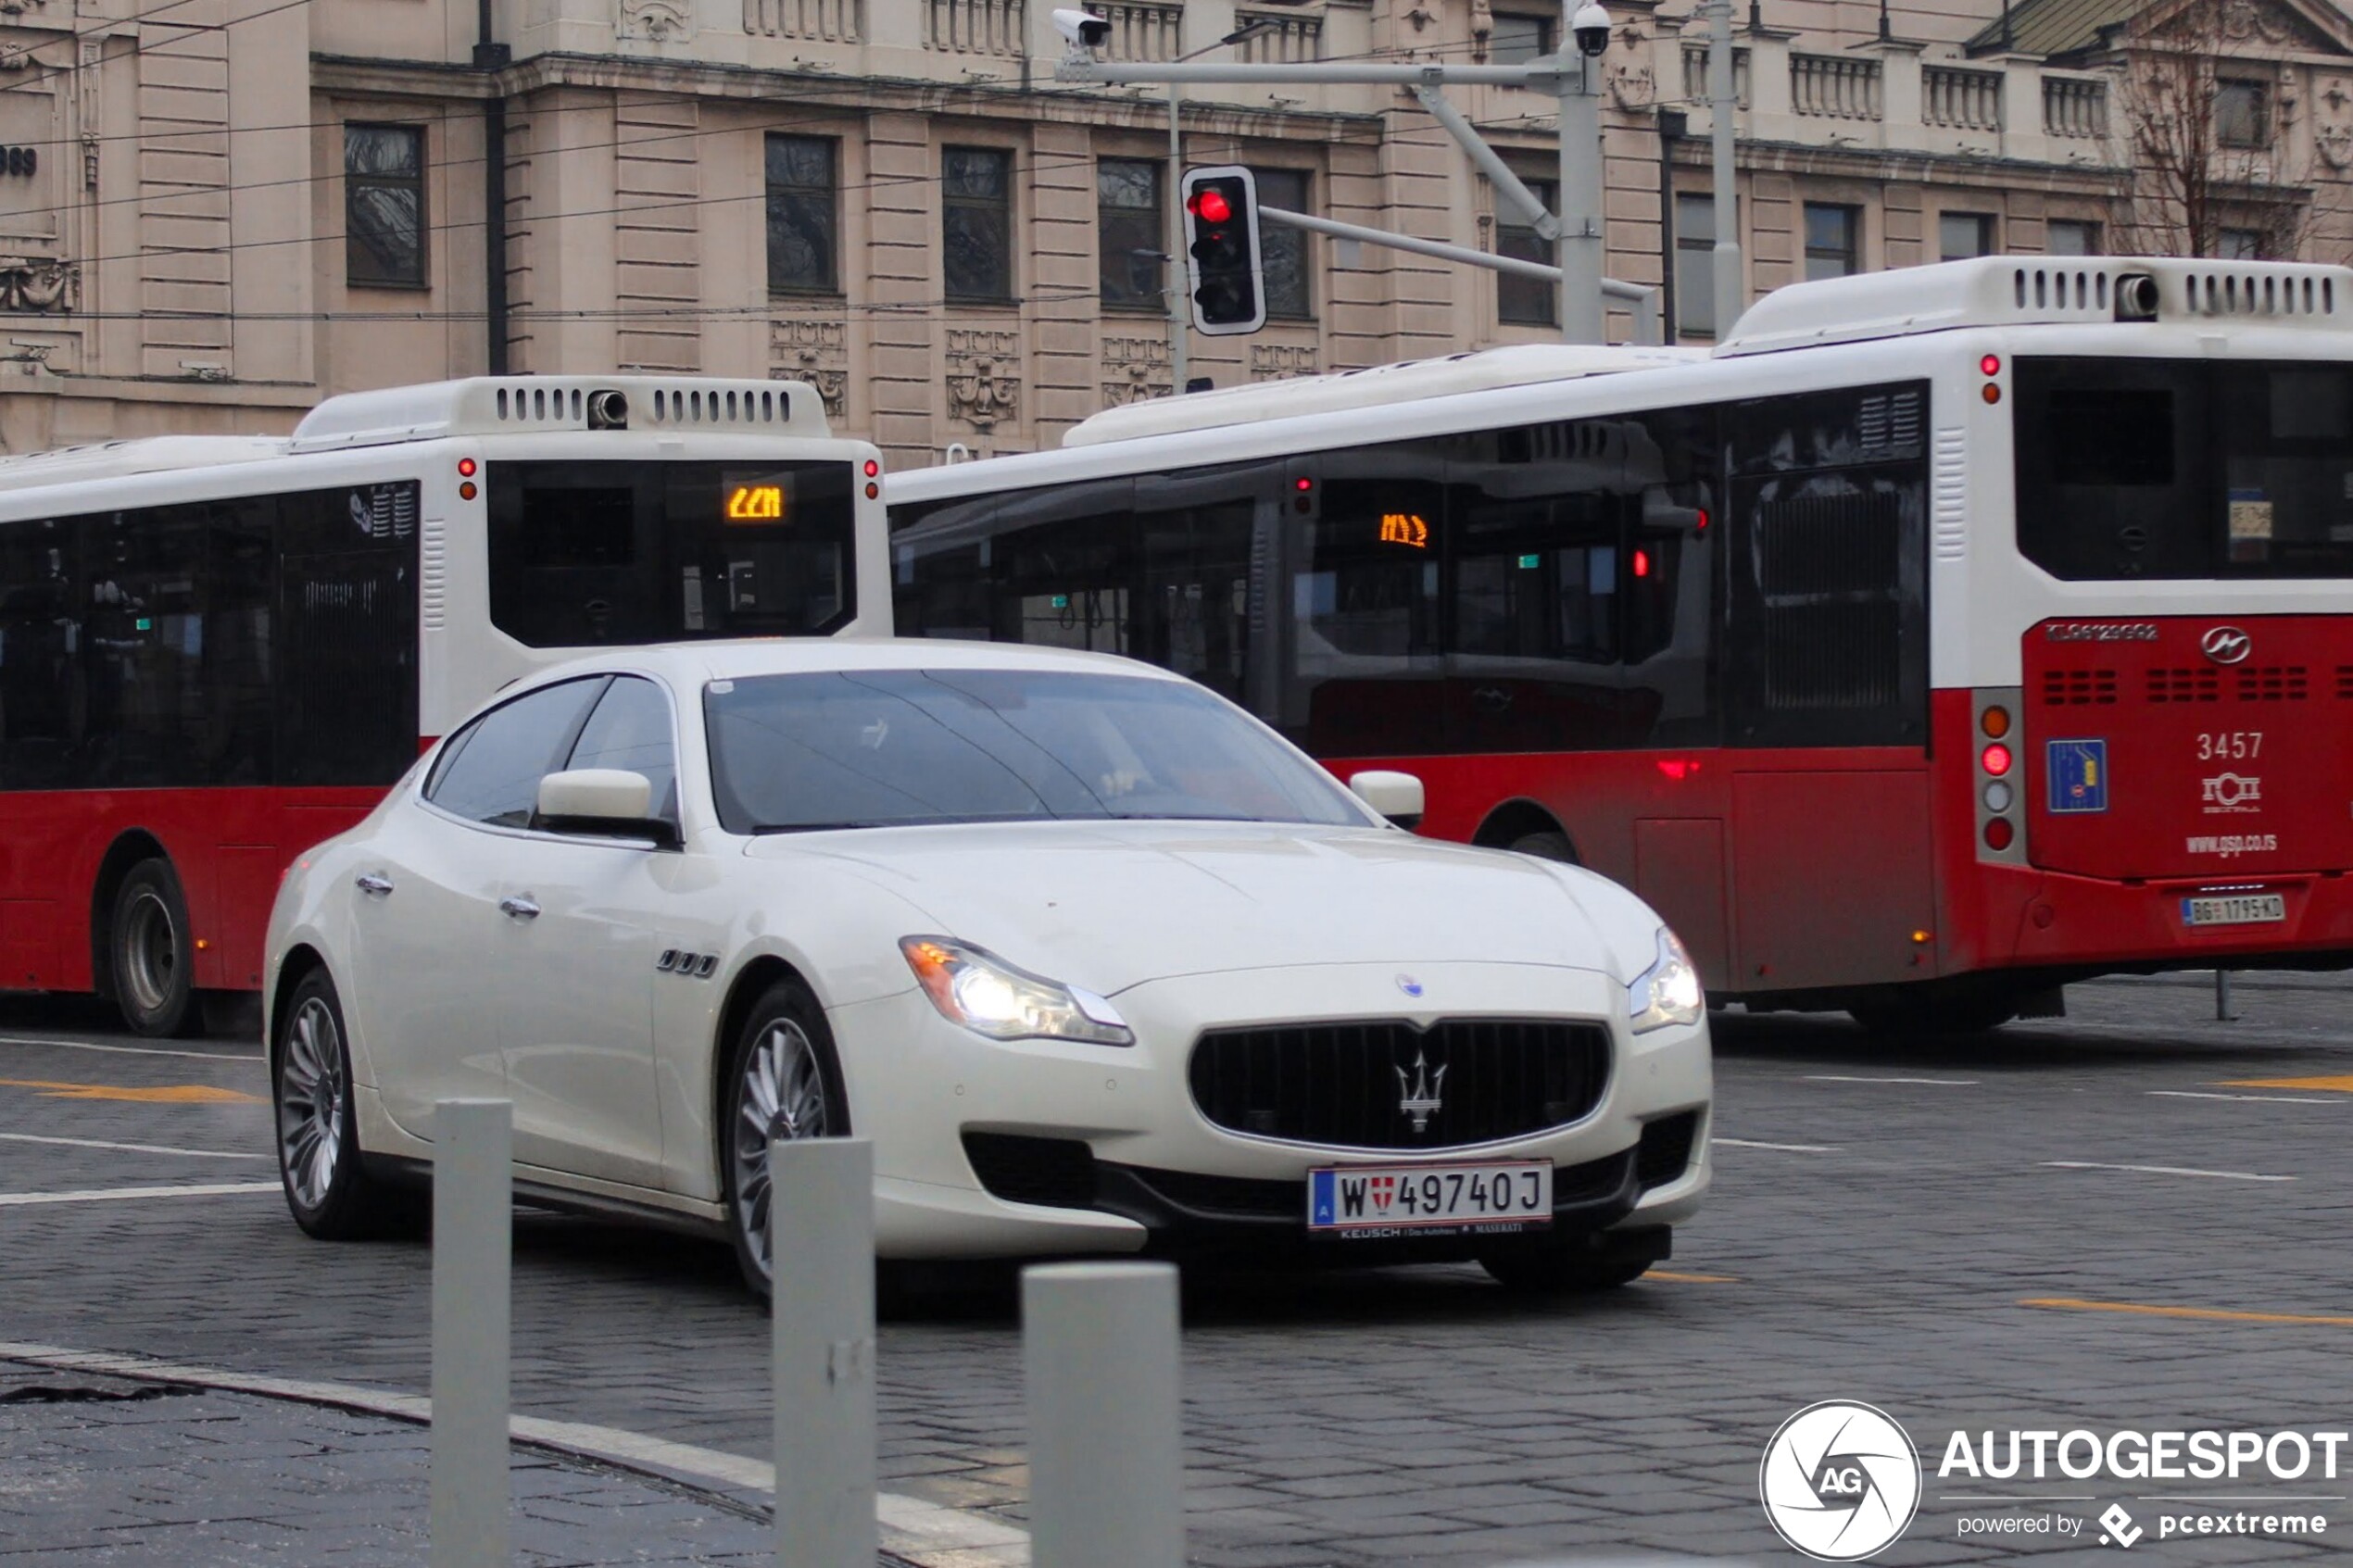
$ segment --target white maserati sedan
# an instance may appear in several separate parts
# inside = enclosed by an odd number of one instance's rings
[[[1623,1284],[1660,1259],[1705,1189],[1712,1063],[1701,985],[1678,939],[1629,892],[1576,867],[1416,837],[1421,786],[1400,772],[1358,774],[1348,788],[1247,713],[1183,677],[1109,656],[935,641],[767,641],[610,651],[512,686],[430,751],[362,824],[301,856],[275,901],[265,991],[278,1146],[292,1214],[313,1236],[349,1236],[380,1227],[431,1166],[437,1100],[487,1095],[513,1104],[517,1193],[527,1200],[686,1225],[730,1239],[755,1290],[769,1278],[770,1140],[859,1134],[874,1142],[877,1248],[887,1259],[1139,1252],[1369,1263],[1476,1259],[1504,1284],[1547,1291]]]

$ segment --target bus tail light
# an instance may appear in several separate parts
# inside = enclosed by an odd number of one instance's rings
[[[2022,771],[2024,737],[2016,733],[2022,692],[2015,689],[1980,690],[1973,694],[1969,747],[1975,763],[1971,769],[1972,814],[1977,833],[1977,859],[2022,865],[2025,858],[2018,775]]]

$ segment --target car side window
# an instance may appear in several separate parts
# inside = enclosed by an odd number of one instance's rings
[[[670,703],[658,684],[643,678],[623,676],[613,680],[585,724],[565,767],[570,770],[611,769],[637,772],[650,781],[650,815],[676,825],[678,820],[675,753]]]
[[[563,683],[530,693],[480,717],[455,739],[425,788],[426,799],[458,816],[490,825],[527,827],[535,806],[539,780],[557,767],[577,733],[590,703],[606,688],[606,679],[598,677]]]

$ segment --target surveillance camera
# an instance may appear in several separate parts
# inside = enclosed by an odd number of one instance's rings
[[[1572,32],[1579,50],[1587,57],[1598,57],[1605,52],[1609,43],[1611,25],[1608,14],[1599,3],[1587,3],[1576,12],[1571,22]]]
[[[1107,39],[1112,27],[1105,18],[1080,9],[1059,8],[1052,11],[1052,20],[1057,31],[1070,44],[1089,50],[1101,46]]]

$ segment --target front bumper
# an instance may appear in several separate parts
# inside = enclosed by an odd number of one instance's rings
[[[1689,1218],[1709,1185],[1706,1135],[1713,1085],[1705,1023],[1627,1035],[1622,985],[1594,972],[1525,965],[1461,964],[1418,967],[1419,999],[1401,996],[1395,966],[1358,964],[1252,971],[1150,982],[1114,998],[1139,1036],[1132,1047],[989,1041],[946,1022],[918,991],[835,1010],[832,1018],[855,1127],[875,1142],[878,1248],[888,1257],[976,1257],[1123,1251],[1295,1253],[1342,1263],[1469,1256],[1483,1243],[1471,1237],[1311,1240],[1305,1229],[1305,1175],[1317,1165],[1542,1159],[1555,1165],[1555,1236],[1656,1229]],[[1425,1028],[1441,1019],[1575,1018],[1607,1024],[1613,1059],[1598,1105],[1575,1123],[1522,1137],[1440,1148],[1334,1148],[1252,1135],[1210,1124],[1193,1101],[1186,1073],[1194,1040],[1204,1030],[1329,1020],[1403,1018]],[[975,1170],[973,1140],[1026,1140],[1060,1165],[1057,1185],[1026,1185]]]

